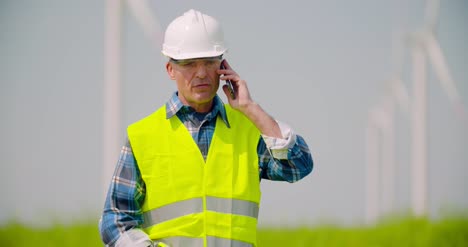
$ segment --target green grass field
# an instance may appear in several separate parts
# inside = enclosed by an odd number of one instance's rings
[[[375,247],[396,246],[400,247],[409,246],[413,247],[424,246],[435,246],[439,247],[450,246],[468,246],[468,217],[448,217],[435,221],[431,221],[425,218],[402,217],[386,220],[372,227],[358,226],[353,227],[325,226],[319,226],[308,228],[282,229],[275,228],[267,229],[259,229],[258,236],[258,243],[259,247],[282,246],[294,247],[305,246],[325,246],[329,247],[338,246],[370,246]],[[85,246],[89,247],[96,246],[103,246],[98,235],[97,223],[85,224],[76,224],[72,226],[66,226],[58,225],[44,229],[37,229],[13,223],[0,228],[0,247],[19,246],[59,246],[66,247]]]

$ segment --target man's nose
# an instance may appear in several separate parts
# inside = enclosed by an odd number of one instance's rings
[[[201,63],[197,65],[196,70],[196,75],[197,77],[202,79],[206,77],[207,73],[207,68],[205,64]]]

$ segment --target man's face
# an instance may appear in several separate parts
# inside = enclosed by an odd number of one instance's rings
[[[210,110],[212,101],[216,94],[219,86],[219,75],[217,71],[220,67],[221,61],[220,57],[216,57],[212,58],[202,58],[182,60],[172,60],[167,63],[166,68],[171,79],[176,81],[178,91],[178,95],[183,104],[192,106],[196,110],[200,112],[205,112]]]

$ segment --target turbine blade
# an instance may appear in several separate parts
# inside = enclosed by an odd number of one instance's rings
[[[427,35],[426,42],[426,47],[428,52],[429,58],[434,68],[436,74],[442,87],[445,91],[447,95],[452,103],[459,101],[459,95],[454,82],[450,74],[448,66],[447,66],[445,58],[440,47],[438,43],[433,35]]]
[[[426,46],[429,58],[434,68],[436,74],[442,87],[454,108],[455,108],[455,111],[463,120],[468,122],[468,116],[464,106],[462,102],[451,75],[444,56],[439,44],[432,33],[426,36]]]
[[[161,46],[163,38],[163,34],[161,26],[159,22],[150,9],[148,5],[146,0],[127,0],[127,3],[132,13],[142,28],[146,36],[152,40],[157,48],[158,50]]]

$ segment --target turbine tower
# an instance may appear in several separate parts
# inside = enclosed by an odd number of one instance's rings
[[[104,199],[119,153],[119,147],[121,120],[121,58],[122,12],[122,4],[120,0],[106,0],[105,39],[105,75],[103,95],[103,153],[102,176]]]
[[[122,49],[121,45],[122,33],[122,12],[124,0],[106,0],[106,10],[105,53],[105,70],[104,93],[103,97],[104,101],[103,114],[103,160],[102,177],[104,198],[110,182],[119,153],[120,138],[123,134],[121,132],[121,91]],[[146,35],[159,50],[161,44],[163,35],[157,18],[153,15],[146,1],[147,0],[126,0],[127,5]]]

